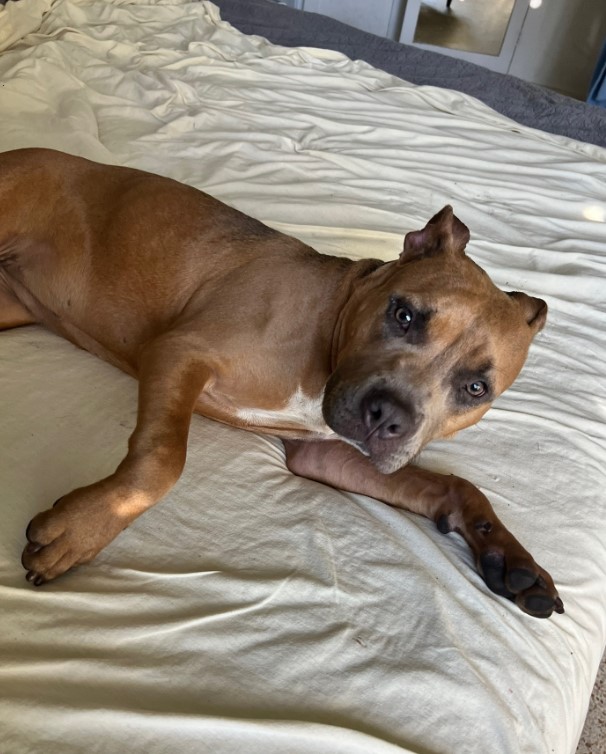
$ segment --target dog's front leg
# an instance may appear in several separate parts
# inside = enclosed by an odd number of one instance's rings
[[[27,528],[27,543],[22,558],[28,580],[37,585],[55,578],[74,566],[89,561],[137,517],[163,497],[179,478],[185,461],[188,432],[194,406],[208,375],[205,365],[196,357],[197,350],[186,334],[169,334],[153,341],[143,350],[139,365],[139,395],[137,425],[129,440],[128,453],[112,475],[91,485],[77,489],[60,498],[52,508],[35,516]]]
[[[285,441],[287,467],[295,474],[327,484],[333,487],[370,496],[392,505],[423,515],[433,520],[442,533],[457,531],[464,537],[474,554],[478,569],[491,590],[514,601],[524,611],[536,617],[548,617],[554,611],[563,613],[563,606],[550,575],[535,563],[532,557],[500,521],[483,493],[469,482],[456,476],[439,474],[413,466],[407,466],[388,476],[378,471],[371,462],[354,448],[340,441],[325,441],[313,442]]]

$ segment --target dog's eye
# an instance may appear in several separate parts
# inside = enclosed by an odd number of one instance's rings
[[[475,381],[470,383],[465,386],[466,391],[473,397],[479,398],[485,395],[487,391],[487,385],[482,381]]]
[[[413,319],[413,314],[407,307],[401,306],[395,310],[394,315],[396,320],[404,331],[408,330],[411,324]]]

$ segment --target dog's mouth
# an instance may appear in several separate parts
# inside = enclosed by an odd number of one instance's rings
[[[369,458],[375,467],[384,474],[392,473],[408,463],[419,453],[423,444],[421,438],[421,429],[423,422],[423,414],[415,406],[412,400],[396,393],[382,385],[374,385],[369,388],[363,387],[342,390],[337,387],[326,391],[323,403],[323,413],[326,423],[341,439],[352,445]]]
[[[357,440],[339,432],[333,429],[341,440],[351,445],[370,460],[375,467],[383,474],[390,474],[413,462],[422,449],[421,443],[412,443],[404,447],[400,446],[399,448],[390,450],[382,446],[379,448],[373,447],[364,441]]]

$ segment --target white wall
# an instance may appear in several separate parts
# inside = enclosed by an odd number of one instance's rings
[[[606,0],[543,0],[541,7],[528,11],[509,71],[513,75],[557,90],[580,99],[586,99],[590,79],[602,45],[606,40]]]
[[[399,10],[402,0],[304,0],[300,6],[306,11],[319,13],[330,16],[357,28],[385,37],[397,36],[391,31],[390,24],[395,18],[400,16]]]

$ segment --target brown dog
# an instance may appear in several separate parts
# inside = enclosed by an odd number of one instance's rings
[[[552,581],[498,519],[484,495],[467,481],[405,465],[432,439],[450,435],[476,422],[519,373],[532,338],[545,322],[546,303],[521,293],[503,293],[464,252],[470,233],[447,206],[421,230],[407,233],[399,259],[385,264],[375,260],[353,261],[319,254],[301,242],[273,230],[197,190],[168,179],[126,168],[105,166],[50,150],[28,149],[0,154],[0,329],[37,322],[140,379],[138,420],[125,458],[110,477],[69,493],[29,523],[23,559],[29,581],[39,585],[92,558],[133,520],[162,497],[178,479],[184,463],[192,411],[235,426],[284,437],[288,467],[297,474],[378,499],[432,518],[442,532],[459,531],[469,544],[488,586],[534,616],[544,617],[564,609]]]

